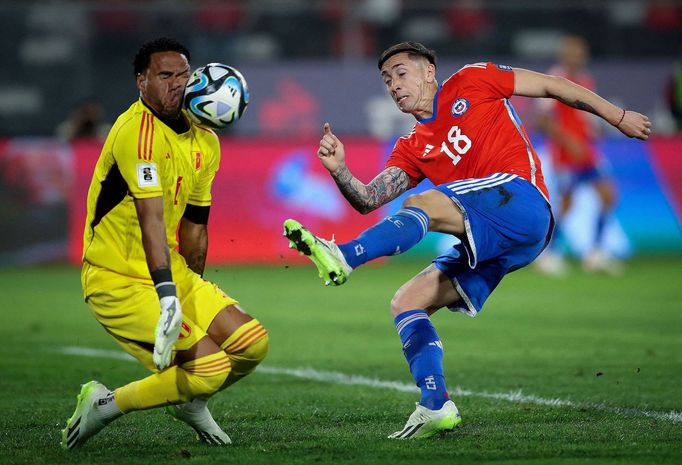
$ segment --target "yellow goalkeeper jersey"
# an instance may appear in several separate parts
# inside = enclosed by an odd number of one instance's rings
[[[150,280],[134,199],[163,196],[166,234],[174,269],[182,258],[176,250],[178,225],[188,203],[198,206],[209,206],[211,202],[211,186],[220,162],[220,147],[216,134],[212,131],[188,122],[189,130],[178,135],[153,114],[142,101],[138,100],[127,111],[120,115],[109,133],[95,167],[87,198],[87,215],[84,234],[83,255],[84,268],[107,271],[107,280],[88,279],[88,289],[84,289],[86,296],[104,285],[114,287],[130,280]]]

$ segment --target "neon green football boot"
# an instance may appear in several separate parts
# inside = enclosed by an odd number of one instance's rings
[[[91,381],[81,386],[81,390],[77,397],[77,405],[73,415],[68,419],[66,427],[62,430],[61,439],[61,448],[69,450],[82,446],[89,438],[96,434],[114,419],[105,419],[98,415],[96,411],[98,404],[114,394],[103,385],[96,381]]]
[[[301,255],[307,256],[316,266],[320,276],[324,281],[325,285],[340,285],[346,282],[352,270],[339,248],[334,242],[317,237],[311,233],[297,221],[292,219],[286,219],[283,225],[284,229],[284,236],[288,238],[290,247],[298,250]]]
[[[449,400],[438,410],[431,410],[417,403],[415,411],[410,416],[403,429],[388,436],[391,439],[419,439],[431,437],[439,433],[450,431],[461,424],[461,417],[458,410],[453,401]]]

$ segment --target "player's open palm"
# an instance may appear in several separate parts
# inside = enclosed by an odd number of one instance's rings
[[[159,320],[156,327],[153,357],[153,362],[157,369],[162,370],[170,366],[172,350],[174,345],[178,339],[182,323],[182,312],[179,299],[175,296],[165,296],[160,299],[161,312]]]
[[[345,166],[345,154],[344,147],[340,140],[332,133],[330,124],[325,122],[323,129],[323,134],[317,154],[323,165],[330,173],[333,173]]]
[[[633,137],[643,140],[647,140],[651,132],[651,122],[647,116],[633,111],[626,111],[621,122],[617,127],[621,132],[629,137]]]

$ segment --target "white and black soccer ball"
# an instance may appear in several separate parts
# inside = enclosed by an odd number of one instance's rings
[[[191,74],[186,86],[184,98],[184,105],[190,118],[198,124],[216,129],[220,129],[238,121],[243,114],[249,102],[249,90],[245,79],[237,69],[221,63],[211,63],[198,68]]]

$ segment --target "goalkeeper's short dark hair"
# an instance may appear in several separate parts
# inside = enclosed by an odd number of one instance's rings
[[[185,56],[188,62],[190,61],[190,52],[185,46],[175,39],[165,37],[162,37],[145,42],[139,49],[133,61],[134,74],[135,76],[146,71],[150,63],[150,58],[153,53],[170,51],[177,52]]]

